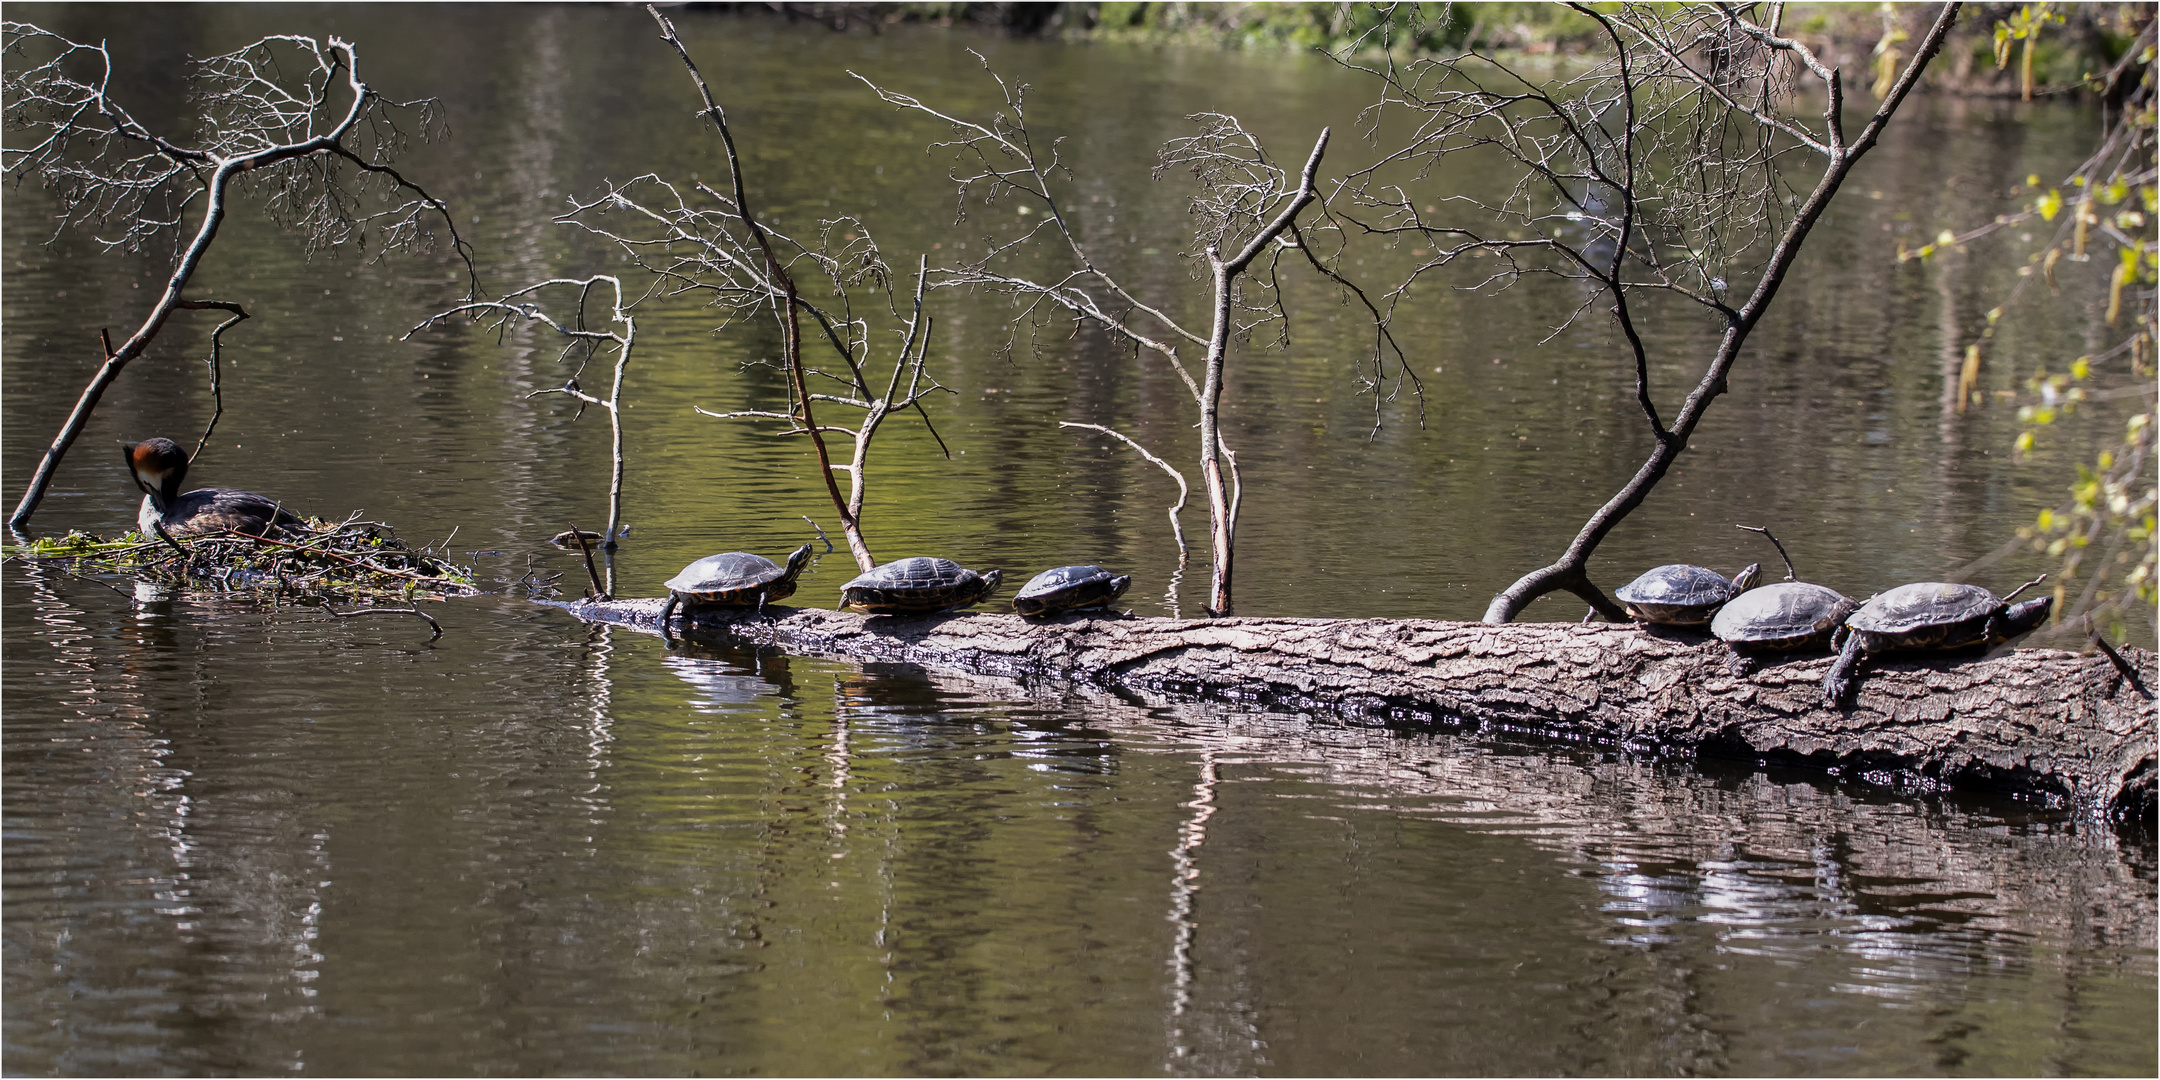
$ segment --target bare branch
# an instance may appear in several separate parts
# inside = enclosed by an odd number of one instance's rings
[[[1412,145],[1427,161],[1468,146],[1502,146],[1541,184],[1574,177],[1607,185],[1621,209],[1617,223],[1591,233],[1611,237],[1618,248],[1601,273],[1588,245],[1560,239],[1550,245],[1611,296],[1637,372],[1637,396],[1658,439],[1636,475],[1588,519],[1560,559],[1517,580],[1488,606],[1486,621],[1508,622],[1532,599],[1559,588],[1577,593],[1608,619],[1622,614],[1589,580],[1586,562],[1606,534],[1641,502],[1679,456],[1712,400],[1726,391],[1729,372],[1786,277],[1804,241],[1859,158],[1869,150],[1941,47],[1959,7],[1943,5],[1933,26],[1858,136],[1848,143],[1836,112],[1843,97],[1837,74],[1798,46],[1740,18],[1733,10],[1625,8],[1613,16],[1585,10],[1612,31],[1614,55],[1585,93],[1552,97],[1533,90],[1512,99],[1442,94],[1400,83],[1389,83],[1382,105],[1410,103],[1444,119],[1448,141]],[[1646,350],[1627,312],[1626,293],[1645,284],[1620,273],[1632,261],[1669,284],[1677,271],[1702,278],[1711,298],[1739,291],[1738,274],[1750,277],[1743,302],[1706,304],[1722,328],[1715,353],[1666,430],[1648,394]],[[1827,148],[1824,168],[1803,200],[1782,180],[1775,136],[1786,132],[1759,115],[1781,96],[1778,58],[1790,54],[1825,83],[1829,110],[1817,149]],[[1587,101],[1627,102],[1629,138],[1613,143]],[[1518,223],[1537,219],[1519,184],[1509,203],[1483,207]],[[1584,120],[1544,130],[1513,111],[1518,101],[1537,102],[1531,117],[1573,113]],[[1702,222],[1693,226],[1666,218],[1666,206],[1689,205]],[[1689,240],[1684,258],[1657,259],[1672,234]],[[1641,214],[1647,246],[1641,254],[1629,241],[1629,223]],[[1407,197],[1388,202],[1368,200],[1403,221]],[[1735,104],[1740,94],[1711,90],[1734,84],[1754,95],[1746,109]],[[1632,119],[1636,100],[1647,102],[1653,118],[1645,125]],[[1461,136],[1480,123],[1499,130],[1497,135]],[[1700,67],[1682,60],[1693,51],[1717,62]],[[1662,178],[1670,174],[1694,178],[1679,187]],[[1626,155],[1622,168],[1611,167],[1613,151]],[[1521,148],[1533,146],[1546,156],[1534,160]],[[1745,46],[1760,48],[1751,61]]]
[[[274,35],[232,52],[194,62],[189,75],[196,144],[191,146],[151,131],[108,94],[114,61],[103,45],[83,45],[24,22],[0,23],[0,54],[12,61],[1,89],[6,126],[32,135],[29,144],[0,148],[0,171],[17,182],[34,173],[59,202],[56,229],[85,228],[106,248],[136,251],[162,237],[174,244],[174,267],[163,290],[135,333],[108,355],[47,450],[9,524],[22,529],[41,501],[59,463],[122,368],[145,350],[174,310],[187,309],[185,290],[220,229],[236,182],[261,193],[271,218],[299,233],[305,252],[363,246],[373,228],[377,253],[413,246],[429,236],[422,219],[440,215],[472,279],[470,256],[445,206],[388,165],[406,141],[400,118],[427,140],[441,127],[435,101],[388,102],[359,79],[357,49],[343,39]],[[187,216],[199,206],[200,222],[183,242]],[[382,210],[364,209],[374,200],[391,203]],[[401,191],[418,197],[396,202]]]
[[[949,458],[950,452],[920,402],[928,393],[946,389],[925,371],[933,321],[924,310],[923,293],[929,282],[926,260],[919,260],[912,302],[904,315],[892,288],[894,275],[865,226],[848,217],[825,222],[819,246],[812,248],[773,231],[751,212],[737,148],[724,112],[669,20],[650,4],[646,8],[686,68],[704,104],[701,114],[711,121],[723,140],[731,183],[731,195],[695,184],[702,201],[694,203],[658,177],[642,177],[576,209],[563,219],[609,239],[675,291],[711,293],[713,305],[734,316],[761,310],[779,322],[792,399],[788,414],[757,410],[705,415],[787,421],[781,435],[809,435],[818,461],[819,472],[858,566],[866,572],[877,565],[860,527],[870,444],[886,416],[901,409],[914,409]],[[883,306],[902,326],[898,347],[879,394],[866,366],[872,355],[870,320],[854,315],[854,292],[864,289],[883,296]],[[806,312],[849,373],[845,378],[809,367],[803,358],[801,318]],[[802,296],[793,268],[805,265],[829,281],[836,312],[823,311]],[[862,423],[853,430],[819,424],[812,413],[814,402],[864,410]],[[603,227],[593,217],[610,210],[628,211],[650,233]],[[849,463],[834,463],[824,437],[829,432],[853,438],[853,456]],[[851,394],[812,393],[808,380],[814,373],[844,384]],[[847,472],[850,488],[844,496],[834,473]],[[663,197],[641,203],[639,191],[647,187]]]
[[[489,327],[500,334],[514,324],[540,323],[569,342],[561,356],[564,361],[580,356],[562,386],[538,389],[528,396],[559,394],[581,402],[579,416],[586,405],[598,406],[608,411],[611,429],[611,469],[609,489],[609,518],[603,546],[613,551],[622,535],[622,493],[626,466],[623,433],[622,400],[628,369],[636,341],[636,322],[620,278],[602,274],[584,278],[553,278],[525,286],[496,300],[465,303],[432,315],[406,333],[406,338],[452,319],[482,321],[492,317]],[[605,399],[583,391],[579,381],[587,362],[609,350],[615,355],[609,393]],[[622,328],[618,331],[586,329],[586,311],[595,288],[603,283],[612,290],[613,299],[607,309],[607,323]],[[548,290],[574,291],[574,298],[567,302],[569,317],[557,318],[535,298]]]
[[[1180,516],[1189,498],[1189,486],[1183,474],[1165,461],[1150,452],[1133,439],[1103,425],[1059,421],[1059,427],[1092,430],[1119,440],[1166,473],[1177,483],[1180,493],[1178,498],[1167,512],[1179,554],[1178,564],[1181,569],[1187,564],[1189,552],[1183,536]]]
[[[1299,248],[1307,263],[1359,300],[1376,321],[1371,356],[1376,428],[1381,418],[1380,393],[1390,355],[1399,365],[1397,380],[1423,392],[1387,328],[1380,306],[1310,249],[1296,229],[1297,219],[1318,201],[1317,173],[1331,134],[1324,128],[1296,176],[1272,162],[1259,140],[1237,118],[1215,112],[1192,116],[1198,132],[1168,141],[1159,153],[1156,176],[1175,170],[1189,174],[1195,184],[1189,206],[1197,225],[1187,255],[1208,268],[1211,325],[1204,336],[1168,316],[1169,303],[1144,301],[1092,258],[1063,193],[1070,179],[1056,139],[1044,144],[1029,127],[1024,87],[1014,87],[991,71],[1004,105],[986,121],[969,120],[851,73],[888,104],[937,120],[954,134],[933,146],[953,151],[959,217],[964,220],[971,202],[991,205],[1002,198],[1018,200],[1025,223],[1013,234],[988,238],[987,251],[962,265],[928,270],[936,286],[966,288],[1009,296],[1013,302],[1012,327],[1038,330],[1056,319],[1094,328],[1166,364],[1195,399],[1201,432],[1201,467],[1209,502],[1212,558],[1210,611],[1225,615],[1231,608],[1235,521],[1243,487],[1217,422],[1229,347],[1273,324],[1277,344],[1287,343],[1288,314],[1278,282],[1286,248]],[[1034,244],[1062,239],[1070,264],[1046,277],[1031,263],[1015,270],[1007,265]],[[1196,366],[1180,351],[1190,345],[1204,350]],[[1319,227],[1341,231],[1331,220]]]
[[[220,323],[211,333],[210,352],[206,360],[213,411],[195,449],[188,457],[191,461],[199,458],[222,415],[221,368],[221,354],[222,336],[225,331],[250,317],[238,304],[219,301],[182,301],[175,307],[191,310],[225,310],[233,316]],[[106,347],[110,356],[109,340]]]

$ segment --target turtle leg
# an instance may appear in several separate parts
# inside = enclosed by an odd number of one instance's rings
[[[680,594],[671,591],[668,599],[658,617],[658,627],[664,642],[672,648],[673,640],[670,628],[670,622],[673,615],[680,602]]]
[[[1835,708],[1851,693],[1857,680],[1858,667],[1866,655],[1861,633],[1848,632],[1837,660],[1826,675],[1824,683],[1824,700],[1826,705]]]
[[[1749,678],[1759,666],[1755,659],[1728,644],[1728,649],[1725,665],[1735,678]]]
[[[756,608],[756,616],[768,629],[768,645],[776,644],[777,636],[776,627],[777,617],[765,615],[764,611],[767,597],[767,591],[761,589],[758,594],[758,602]]]

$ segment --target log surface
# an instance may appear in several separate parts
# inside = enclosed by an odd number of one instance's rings
[[[772,624],[724,608],[677,615],[674,634],[687,640],[775,646],[796,653],[935,666],[1041,683],[1081,684],[1341,714],[1359,722],[1471,728],[1493,733],[1818,765],[1902,789],[1987,788],[2040,797],[2051,804],[2149,815],[2155,798],[2155,704],[2103,658],[2051,650],[2014,650],[1983,658],[1888,658],[1869,662],[1854,700],[1839,708],[1824,707],[1820,687],[1833,658],[1826,654],[1772,662],[1741,679],[1725,668],[1725,647],[1698,635],[1610,624],[1519,623],[1499,625],[1407,619],[1332,620],[1283,618],[1173,619],[1071,615],[1043,623],[983,612],[881,617],[814,609],[771,608]],[[656,632],[661,598],[553,603],[577,618]],[[2122,654],[2153,687],[2154,654],[2131,647]]]

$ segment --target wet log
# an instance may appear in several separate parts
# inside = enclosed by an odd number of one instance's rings
[[[677,617],[673,634],[686,640],[774,646],[793,653],[915,664],[1012,678],[1030,684],[1076,684],[1330,714],[1362,723],[1465,728],[1497,736],[1551,739],[1646,752],[1700,753],[1830,769],[1893,788],[1929,792],[1955,787],[2005,790],[2049,804],[2139,817],[2153,813],[2156,772],[2155,702],[2103,657],[2051,650],[2013,650],[1982,658],[1888,658],[1870,663],[1853,701],[1834,709],[1822,704],[1822,681],[1833,659],[1826,654],[1768,663],[1747,678],[1727,669],[1724,646],[1697,635],[1608,624],[1519,623],[1499,625],[1407,619],[1159,618],[1069,616],[1045,623],[980,612],[901,617],[774,607],[771,622],[720,608]],[[658,634],[659,598],[554,604],[587,622],[619,624]],[[2154,653],[2132,647],[2122,655],[2153,687]]]

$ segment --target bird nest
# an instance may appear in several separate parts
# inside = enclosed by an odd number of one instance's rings
[[[230,531],[180,540],[131,532],[112,540],[77,531],[18,544],[13,553],[22,558],[57,561],[74,573],[116,573],[168,585],[188,593],[245,597],[263,601],[308,603],[406,601],[478,594],[471,567],[455,565],[433,551],[409,547],[379,523],[353,520],[335,523],[311,519],[301,526],[286,528],[274,536],[260,537]]]

